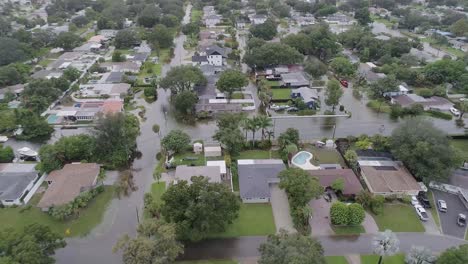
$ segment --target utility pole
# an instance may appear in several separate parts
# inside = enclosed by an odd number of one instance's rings
[[[139,215],[138,207],[136,205],[136,215],[138,224],[140,224]]]

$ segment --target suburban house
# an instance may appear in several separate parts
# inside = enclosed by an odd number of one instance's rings
[[[464,37],[462,38],[450,39],[449,42],[454,48],[462,50],[464,52],[468,52],[468,38]]]
[[[211,117],[219,114],[226,113],[238,113],[242,111],[242,105],[237,103],[231,103],[233,102],[227,103],[216,103],[215,100],[217,99],[202,98],[201,97],[195,106],[195,110],[197,114],[203,114]]]
[[[109,114],[118,113],[123,111],[123,101],[110,99],[103,101],[102,100],[88,101],[90,99],[84,99],[83,102],[77,103],[73,106],[59,106],[53,109],[48,111],[49,115],[47,118],[47,122],[52,125],[55,124],[60,124],[65,122],[86,121],[92,121],[96,119],[100,114]]]
[[[100,30],[98,33],[103,36],[107,38],[107,39],[111,39],[115,38],[115,37],[117,34],[118,30],[106,29],[102,29],[104,30]]]
[[[239,29],[244,29],[249,23],[249,21],[242,19],[240,19],[236,21],[236,28]]]
[[[5,99],[5,95],[8,93],[11,93],[15,98],[21,96],[19,95],[23,92],[25,85],[26,84],[17,84],[15,85],[9,86],[2,88],[0,88],[0,101]]]
[[[453,103],[447,99],[439,96],[434,96],[427,98],[414,94],[403,94],[394,97],[390,100],[392,104],[397,104],[405,108],[410,107],[416,104],[419,104],[423,106],[424,110],[432,110],[445,111],[449,111],[452,106],[453,108]]]
[[[100,64],[100,66],[104,68],[108,71],[115,72],[124,72],[138,73],[140,70],[141,65],[135,62],[131,61],[126,61],[124,62],[105,62]]]
[[[295,88],[306,87],[310,87],[310,81],[305,75],[303,72],[288,72],[290,73],[285,73],[281,74],[281,79],[280,83],[281,87]]]
[[[221,66],[226,65],[227,54],[228,55],[230,51],[230,49],[223,48],[217,45],[212,45],[205,48],[200,52],[195,54],[192,58],[193,65],[206,65]]]
[[[220,175],[222,180],[227,180],[228,178],[226,163],[224,160],[214,160],[212,161],[208,161],[207,160],[206,165],[210,167],[214,167],[219,168]]]
[[[366,62],[368,63],[360,63],[358,69],[358,75],[365,79],[368,83],[372,83],[377,81],[381,79],[386,77],[387,76],[383,73],[377,73],[372,70],[377,67],[376,65],[371,62]]]
[[[73,51],[78,52],[90,52],[97,53],[101,51],[101,48],[104,46],[100,43],[94,42],[87,42],[82,45],[73,49]]]
[[[315,17],[312,15],[306,15],[304,16],[300,15],[298,16],[293,16],[293,18],[299,26],[303,27],[313,25],[316,23]]]
[[[323,21],[329,24],[335,24],[343,26],[348,26],[353,25],[357,23],[357,21],[350,17],[344,14],[340,13],[337,13],[329,15]]]
[[[53,171],[49,174],[45,180],[48,185],[48,187],[37,206],[46,212],[49,208],[66,204],[71,202],[83,192],[91,190],[96,186],[99,174],[100,174],[100,165],[93,163],[72,163],[70,164],[66,164],[62,169]]]
[[[96,82],[96,83],[100,83],[104,84],[121,83],[123,80],[125,73],[121,72],[108,72],[103,74],[102,73],[101,79]],[[129,77],[131,76],[126,76]]]
[[[365,182],[370,192],[374,194],[385,195],[383,196],[394,195],[400,196],[405,195],[417,195],[422,189],[420,185],[400,161],[395,161],[384,158],[379,159],[375,158],[371,160],[365,159],[359,159],[358,162],[361,175]]]
[[[72,95],[79,99],[98,99],[103,98],[120,99],[122,95],[126,95],[131,87],[130,84],[124,83],[116,83],[102,84],[96,83],[98,84],[84,84],[79,86],[79,90]]]
[[[250,20],[251,20],[253,25],[259,25],[265,23],[268,18],[266,15],[263,15],[258,14],[251,16]]]
[[[182,165],[176,167],[175,178],[174,183],[176,184],[180,181],[187,181],[189,185],[192,183],[191,178],[194,176],[202,176],[208,179],[209,182],[216,183],[221,183],[221,175],[220,168],[216,166],[190,166]]]
[[[63,74],[63,72],[58,70],[50,70],[42,69],[44,70],[40,70],[34,73],[30,76],[33,79],[45,79],[49,80],[53,78],[60,78]]]
[[[361,184],[358,178],[354,173],[352,169],[343,169],[339,168],[337,169],[336,168],[332,169],[308,170],[306,171],[312,176],[318,178],[321,185],[325,188],[330,188],[334,181],[338,179],[344,179],[344,188],[342,194],[346,196],[353,196],[359,193],[363,189]]]
[[[25,198],[31,192],[36,192],[35,183],[39,180],[39,175],[35,168],[36,164],[28,163],[29,164],[19,163],[0,163],[0,203],[7,206],[16,205],[20,205],[28,202]]]
[[[210,28],[215,27],[216,27],[217,24],[221,23],[222,17],[220,15],[214,14],[212,14],[205,17],[205,23],[206,27]]]
[[[270,185],[279,183],[279,179],[278,176],[280,172],[286,169],[286,168],[282,160],[278,159],[241,160],[237,160],[240,194],[241,199],[245,203],[266,203],[270,201],[271,196],[270,189]]]
[[[300,87],[302,88],[293,89],[291,93],[291,98],[295,99],[296,98],[301,98],[310,110],[311,109],[315,109],[319,107],[319,96],[316,89],[312,89],[307,87]]]
[[[389,97],[394,97],[396,96],[408,94],[411,91],[405,86],[406,85],[400,84],[397,91],[384,93],[384,96]]]
[[[46,70],[57,70],[61,71],[71,67],[83,72],[87,71],[92,65],[96,63],[101,56],[97,54],[95,54],[84,52],[80,52],[74,51],[72,52],[66,52],[61,55],[55,60],[50,63],[46,68]]]

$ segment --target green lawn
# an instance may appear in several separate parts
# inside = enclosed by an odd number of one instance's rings
[[[217,234],[214,234],[210,237],[229,237],[252,236],[259,236],[273,234],[276,232],[271,205],[269,204],[241,204],[239,213],[239,217],[229,226],[225,232]]]
[[[327,256],[325,257],[327,264],[348,264],[348,262],[345,257],[341,256]]]
[[[176,264],[238,264],[238,262],[233,260],[202,260],[200,261],[178,261],[174,263]]]
[[[202,10],[192,9],[191,12],[191,22],[193,22],[200,21],[203,14]]]
[[[402,254],[397,254],[397,255],[383,258],[383,264],[404,264],[405,262],[405,256]],[[361,264],[374,264],[378,263],[379,256],[373,255],[362,255],[361,258]]]
[[[331,227],[337,236],[338,235],[351,235],[364,233],[366,232],[363,226],[362,225],[354,226],[334,226],[332,225]]]
[[[244,99],[244,94],[242,93],[237,92],[239,93],[233,93],[232,96],[231,100],[232,99]]]
[[[436,206],[435,200],[434,200],[432,191],[428,191],[427,193],[428,199],[430,202],[432,206],[430,209],[431,214],[436,224],[440,229],[441,225],[440,227],[440,221],[439,216],[437,211]]]
[[[463,159],[466,160],[468,160],[468,139],[452,139],[451,142],[452,146],[460,151],[461,151]]]
[[[165,191],[166,189],[166,182],[156,182],[151,185],[151,194],[156,201],[161,201],[161,197]]]
[[[313,154],[314,158],[315,159],[311,162],[315,165],[324,164],[339,164],[344,167],[346,166],[346,165],[343,159],[340,154],[336,150],[332,149],[318,148],[314,146],[310,145],[305,148],[305,149]]]
[[[395,232],[424,232],[425,230],[414,209],[411,205],[401,204],[385,204],[384,207],[383,213],[379,215],[372,214],[378,226],[380,231],[385,231],[383,230],[389,229]]]
[[[384,102],[380,102],[376,100],[371,100],[365,105],[368,107],[377,112],[382,113],[390,113],[391,109],[390,105],[388,103]]]
[[[148,61],[144,63],[138,75],[138,80],[142,83],[144,78],[149,77],[155,76],[160,77],[161,75],[163,65],[170,59],[170,50],[168,49],[163,49],[158,52],[155,52],[157,51],[152,52],[151,56],[156,56],[160,57],[158,63],[155,63]]]
[[[107,206],[114,196],[114,187],[106,186],[104,192],[100,194],[90,203],[88,207],[79,212],[79,218],[66,221],[55,220],[46,213],[35,207],[40,198],[39,196],[35,196],[29,203],[32,207],[22,212],[23,207],[11,208],[6,208],[0,209],[0,222],[2,223],[0,230],[8,228],[21,229],[27,225],[34,223],[42,224],[50,227],[54,231],[62,235],[66,235],[67,228],[69,232],[68,236],[83,236],[90,232],[93,228],[101,222],[104,213]]]
[[[290,94],[291,96],[291,89],[271,89],[272,95],[272,99],[275,100],[286,100],[291,99]]]
[[[190,166],[191,165],[200,166],[204,166],[206,163],[205,158],[203,154],[196,154],[190,151],[189,151],[174,155],[174,160],[173,164],[177,166],[182,165],[186,165]]]
[[[247,151],[242,151],[236,159],[276,159],[280,158],[280,154],[278,151],[258,150],[245,150]]]

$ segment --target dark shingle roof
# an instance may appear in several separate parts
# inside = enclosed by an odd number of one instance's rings
[[[279,182],[278,174],[286,168],[282,160],[276,159],[271,159],[269,160],[238,160],[238,169],[240,193],[241,199],[247,199],[270,198],[270,183],[275,183]]]

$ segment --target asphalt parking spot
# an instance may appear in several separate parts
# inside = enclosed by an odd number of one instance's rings
[[[433,190],[434,200],[435,198],[435,205],[439,215],[442,231],[444,234],[464,239],[465,237],[466,227],[461,227],[457,225],[457,218],[458,214],[462,213],[468,216],[468,211],[460,200],[460,198],[456,195],[444,192]],[[447,212],[445,213],[438,211],[437,200],[444,200],[447,204]]]

